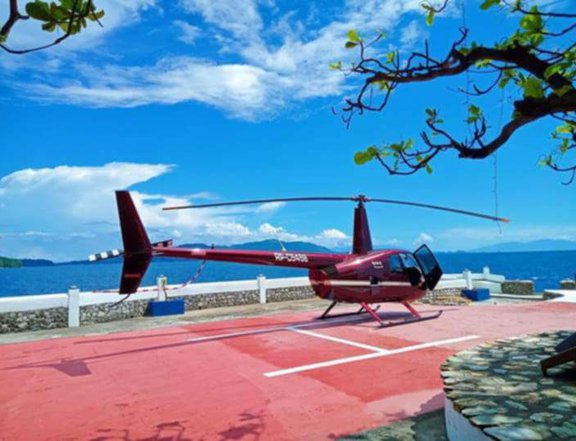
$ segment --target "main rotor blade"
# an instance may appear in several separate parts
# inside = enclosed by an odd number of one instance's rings
[[[192,205],[169,207],[162,208],[164,211],[181,209],[200,208],[231,206],[239,205],[258,204],[278,202],[310,201],[354,201],[358,199],[354,197],[295,197],[293,198],[284,198],[264,199],[240,201],[219,203]]]
[[[172,210],[196,208],[206,208],[230,206],[279,202],[312,201],[345,201],[362,202],[366,203],[371,202],[377,202],[426,208],[455,213],[496,221],[509,222],[509,219],[505,218],[497,217],[475,212],[434,205],[414,202],[374,198],[369,198],[363,195],[359,195],[352,197],[307,197],[279,198],[250,200],[229,202],[205,204],[168,207],[163,208],[164,211]]]
[[[433,205],[414,202],[403,201],[395,200],[381,199],[367,198],[366,202],[377,202],[393,204],[411,206],[426,208],[466,215],[496,221],[506,222],[510,222],[510,220],[506,218],[497,217],[475,212],[468,211],[440,206]]]

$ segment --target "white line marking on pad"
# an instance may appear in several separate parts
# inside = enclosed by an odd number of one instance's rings
[[[369,350],[374,352],[381,353],[387,353],[390,351],[385,349],[352,341],[335,337],[314,332],[305,330],[292,328],[287,328],[291,331],[310,336],[323,339],[334,342],[356,347]]]
[[[480,336],[472,335],[470,336],[461,337],[450,339],[442,340],[415,345],[388,351],[386,352],[373,352],[369,354],[362,355],[338,359],[306,365],[264,373],[265,376],[270,378],[313,370],[332,366],[344,364],[376,358],[394,355],[442,345],[446,345],[470,340],[480,338]]]

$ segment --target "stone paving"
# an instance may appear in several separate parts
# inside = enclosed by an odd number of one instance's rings
[[[491,438],[499,440],[519,440],[576,439],[576,369],[573,363],[551,369],[547,378],[541,374],[539,361],[555,354],[555,346],[575,331],[559,331],[500,340],[480,345],[452,356],[442,366],[441,373],[447,398],[451,400],[455,409]]]

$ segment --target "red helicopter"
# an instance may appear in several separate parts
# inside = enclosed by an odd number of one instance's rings
[[[153,256],[162,256],[182,258],[301,268],[308,268],[311,286],[318,297],[332,301],[319,319],[334,317],[327,315],[337,303],[354,303],[361,306],[360,310],[352,314],[367,313],[382,326],[387,325],[378,315],[371,305],[387,302],[401,303],[411,313],[410,322],[437,318],[442,311],[431,316],[423,317],[409,304],[425,296],[427,290],[433,290],[442,276],[442,270],[430,249],[424,244],[413,252],[398,249],[388,250],[373,250],[365,203],[372,202],[395,204],[439,210],[504,222],[509,220],[483,214],[427,204],[394,200],[370,198],[363,195],[351,197],[304,197],[255,200],[163,208],[167,210],[216,207],[277,202],[310,201],[351,201],[356,203],[354,214],[353,245],[351,253],[317,253],[228,250],[224,249],[193,249],[174,247],[171,240],[151,243],[128,191],[117,191],[116,196],[124,249],[111,251],[91,256],[92,261],[123,255],[124,260],[120,288],[120,294],[130,294],[136,292]]]

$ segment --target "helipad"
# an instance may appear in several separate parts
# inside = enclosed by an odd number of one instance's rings
[[[572,327],[576,304],[539,302],[527,304],[474,307],[445,307],[443,316],[436,320],[381,329],[369,317],[353,316],[322,323],[313,319],[317,312],[280,314],[106,335],[54,339],[0,346],[0,440],[311,440],[332,439],[369,429],[440,408],[444,401],[439,366],[452,353],[494,338]],[[386,305],[380,316],[388,318],[405,314],[399,307]],[[432,313],[438,307],[419,307]]]

